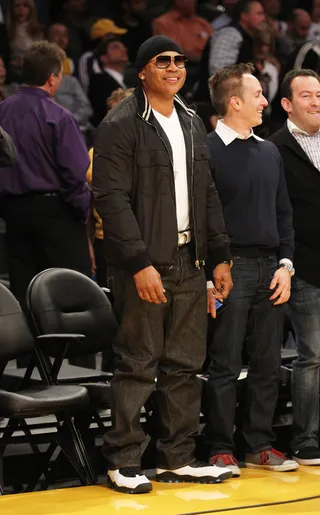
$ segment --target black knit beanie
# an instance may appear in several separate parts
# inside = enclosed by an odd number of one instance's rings
[[[165,36],[160,35],[154,36],[146,40],[140,47],[137,55],[136,62],[136,66],[138,74],[142,68],[154,57],[157,55],[167,51],[174,51],[180,54],[184,54],[177,43],[173,40]]]

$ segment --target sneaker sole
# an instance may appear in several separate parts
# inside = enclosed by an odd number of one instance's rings
[[[240,477],[241,473],[239,469],[233,469],[233,467],[232,466],[228,466],[228,467],[232,472],[232,477],[237,478],[235,477]]]
[[[296,461],[298,463],[302,465],[310,466],[315,465],[313,466],[320,465],[320,458],[310,459],[305,459],[294,457],[291,458]]]
[[[255,469],[266,470],[280,472],[287,472],[297,470],[299,467],[298,463],[289,465],[280,465],[276,466],[268,465],[262,465],[256,464],[246,463],[245,462],[246,468]]]
[[[144,483],[139,485],[135,488],[134,489],[123,486],[121,487],[112,481],[110,477],[107,477],[107,486],[112,489],[119,492],[123,493],[132,494],[139,494],[148,493],[153,490],[152,489],[152,484],[150,483]]]
[[[220,483],[227,479],[232,477],[232,471],[226,472],[215,478],[211,476],[206,476],[197,478],[193,476],[187,475],[182,475],[180,476],[176,474],[172,474],[171,472],[167,472],[160,474],[155,477],[158,482],[169,483],[188,483],[207,484],[211,484]]]

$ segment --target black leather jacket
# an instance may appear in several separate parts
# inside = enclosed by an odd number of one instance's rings
[[[125,100],[108,114],[99,127],[96,134],[93,168],[93,189],[95,206],[103,221],[105,245],[108,261],[133,274],[150,265],[157,266],[170,266],[177,251],[177,226],[172,152],[168,138],[154,116],[150,105],[141,87],[137,86],[134,94]],[[185,105],[179,96],[175,96],[175,105],[185,138],[187,159],[187,172],[190,207],[190,223],[193,236],[194,260],[197,267],[204,265],[206,260],[211,277],[212,268],[220,262],[230,259],[229,246],[229,239],[226,232],[220,201],[209,170],[209,155],[203,123],[193,110]]]

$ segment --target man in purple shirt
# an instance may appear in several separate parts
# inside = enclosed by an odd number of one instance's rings
[[[34,43],[26,55],[23,70],[26,87],[0,104],[0,115],[1,125],[12,138],[17,150],[17,160],[12,168],[0,168],[0,203],[6,224],[6,245],[11,288],[24,309],[27,288],[33,277],[42,270],[51,267],[63,267],[77,270],[87,275],[91,274],[85,223],[89,212],[90,195],[86,182],[86,173],[89,163],[88,153],[80,130],[72,115],[54,102],[52,98],[60,85],[62,74],[62,65],[66,54],[56,45],[44,41]]]

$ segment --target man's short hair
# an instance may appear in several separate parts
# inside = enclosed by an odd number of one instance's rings
[[[120,37],[116,35],[114,35],[108,34],[108,35],[100,40],[98,44],[95,48],[93,53],[96,58],[99,59],[108,52],[108,48],[109,44],[115,41],[121,41]]]
[[[226,67],[219,70],[208,80],[210,95],[213,106],[217,112],[217,114],[223,117],[227,113],[229,101],[232,96],[237,96],[241,98],[242,88],[242,78],[244,74],[253,74],[254,70],[254,67],[252,63],[242,63]]]
[[[295,69],[297,70],[292,70],[287,73],[284,78],[281,85],[281,98],[286,98],[291,101],[292,101],[292,95],[293,97],[292,88],[292,81],[297,77],[313,77],[317,79],[320,83],[319,76],[315,71],[314,71],[310,69]]]
[[[232,17],[234,22],[239,22],[241,17],[241,14],[245,13],[249,13],[251,10],[251,4],[256,2],[261,3],[261,1],[259,0],[239,0],[235,5],[233,9],[233,15]]]
[[[23,79],[26,84],[33,86],[44,86],[47,81],[52,74],[58,76],[61,71],[62,65],[66,57],[65,52],[54,43],[50,43],[47,41],[40,41],[32,44],[30,48],[25,55],[23,65]]]

